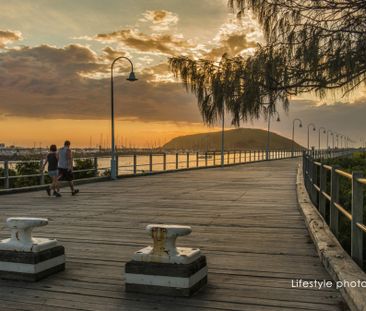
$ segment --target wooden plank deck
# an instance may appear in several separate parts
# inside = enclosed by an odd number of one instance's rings
[[[8,216],[33,216],[50,218],[50,225],[36,230],[36,236],[57,238],[67,249],[67,270],[36,283],[0,281],[0,310],[53,310],[117,310],[121,311],[182,310],[252,310],[342,310],[346,309],[340,294],[334,289],[308,289],[291,288],[291,279],[323,280],[331,278],[320,263],[297,205],[295,183],[297,161],[292,159],[212,169],[198,170],[124,179],[118,181],[89,184],[80,187],[81,194],[72,198],[65,188],[63,198],[49,198],[42,192],[37,192],[0,196],[0,220],[2,224]],[[191,298],[174,298],[124,293],[123,265],[130,259],[133,252],[151,243],[143,227],[150,223],[171,223],[189,225],[194,228],[191,236],[177,240],[180,246],[200,247],[208,259],[209,273],[209,283],[206,289]],[[8,238],[9,232],[1,225],[0,238]]]

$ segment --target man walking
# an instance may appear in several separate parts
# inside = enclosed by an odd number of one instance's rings
[[[60,149],[58,155],[59,153],[58,167],[59,175],[62,181],[63,180],[68,181],[68,183],[70,187],[72,195],[76,195],[79,191],[79,190],[74,188],[73,179],[73,163],[72,152],[70,148],[70,141],[66,140],[64,144],[64,147]]]

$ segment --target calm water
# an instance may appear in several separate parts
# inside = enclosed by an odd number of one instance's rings
[[[234,163],[256,161],[265,159],[265,152],[246,152],[242,151],[241,156],[239,152],[225,152],[225,164],[232,164]],[[206,166],[205,154],[199,154],[198,159],[196,153],[189,153],[188,158],[186,153],[182,153],[178,155],[178,168],[197,167],[202,167]],[[119,174],[133,174],[133,162],[134,160],[133,155],[120,155],[118,158],[118,162]],[[136,173],[150,172],[150,155],[137,155],[136,160]],[[164,158],[163,154],[153,154],[152,159],[152,171],[164,171]],[[98,170],[102,173],[110,168],[110,157],[98,157]],[[166,154],[166,170],[173,170],[177,168],[176,159],[176,154]],[[210,153],[207,157],[207,166],[218,165],[221,163],[221,156],[219,152],[215,153],[216,154]],[[17,162],[15,161],[9,161],[9,168],[14,169]],[[271,158],[276,157],[276,152],[270,152]],[[0,162],[0,167],[4,167],[4,162]],[[290,156],[291,152],[286,152],[286,156]]]

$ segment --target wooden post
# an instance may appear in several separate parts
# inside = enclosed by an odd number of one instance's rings
[[[94,177],[97,177],[98,175],[98,158],[96,157],[94,157],[93,165],[94,171]]]
[[[187,152],[186,155],[186,167],[189,168],[189,163],[190,165],[189,160],[189,152]]]
[[[199,152],[196,152],[196,167],[199,167]]]
[[[151,152],[149,155],[149,170],[151,174],[153,170],[153,156]]]
[[[230,151],[228,151],[227,154],[227,164],[230,164]]]
[[[249,162],[252,162],[252,150],[250,150],[249,153]]]
[[[253,155],[254,163],[256,160],[256,150],[254,150]]]
[[[233,162],[235,165],[236,161],[236,151],[234,151],[234,160]]]
[[[331,172],[331,191],[330,212],[330,228],[333,233],[336,237],[338,237],[339,227],[339,212],[334,203],[338,203],[339,199],[339,176],[336,172],[337,166],[333,166]]]
[[[216,166],[216,153],[217,152],[213,151],[213,166]]]
[[[312,178],[313,184],[314,186],[312,187],[313,191],[313,202],[316,206],[317,205],[318,199],[318,192],[316,188],[315,189],[315,185],[318,185],[318,167],[315,163],[315,162],[314,158],[312,161],[313,169],[313,173]]]
[[[135,153],[133,156],[133,174],[136,174],[137,172],[137,157]]]
[[[40,173],[40,184],[43,185],[45,184],[45,181],[44,170],[41,170]],[[40,160],[40,167],[41,169],[44,163],[44,160],[42,160],[44,159]]]
[[[363,177],[363,173],[361,172],[352,172],[352,211],[351,234],[351,256],[360,267],[363,268],[363,232],[359,227],[358,229],[357,223],[363,224],[363,186],[356,180]]]
[[[239,154],[239,163],[242,163],[242,152],[240,149]]]
[[[244,154],[244,163],[248,162],[247,161],[247,153],[245,149]]]
[[[5,176],[4,183],[4,187],[5,189],[9,189],[10,185],[9,178],[9,163],[6,159],[6,161],[4,161],[4,178]]]
[[[166,154],[164,151],[163,156],[163,170],[166,171]]]
[[[205,165],[207,168],[208,164],[208,156],[206,151],[205,153]]]
[[[318,204],[319,210],[322,216],[325,218],[326,214],[326,199],[323,194],[322,192],[324,191],[325,193],[326,189],[327,172],[326,170],[323,166],[323,163],[320,167],[320,192],[318,198]]]
[[[180,154],[176,153],[176,170],[180,169],[179,168],[179,155]]]

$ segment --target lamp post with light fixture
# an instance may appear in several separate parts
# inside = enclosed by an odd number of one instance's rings
[[[292,145],[291,156],[294,157],[294,148],[295,138],[294,140],[295,132],[295,122],[298,121],[299,123],[299,128],[302,128],[302,123],[301,119],[297,118],[296,117],[293,121],[292,134]]]
[[[132,61],[128,58],[123,56],[121,56],[114,59],[111,65],[111,178],[113,179],[117,179],[117,169],[115,143],[115,138],[114,117],[114,79],[113,72],[114,66],[117,61],[121,59],[125,59],[130,63],[131,67],[131,71],[127,80],[132,82],[137,80],[133,69],[133,65]]]
[[[318,150],[322,149],[321,148],[321,131],[323,128],[323,132],[324,134],[326,133],[326,129],[324,127],[320,127],[319,129],[318,138]]]
[[[313,123],[309,123],[311,124],[308,124],[307,129],[308,129],[307,134],[307,148],[309,151],[310,147],[310,127],[313,127],[313,131],[316,131],[316,128],[314,124]]]

